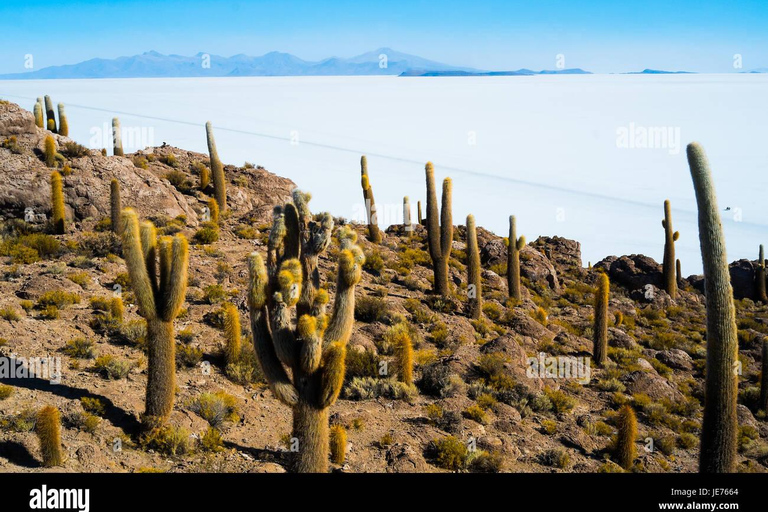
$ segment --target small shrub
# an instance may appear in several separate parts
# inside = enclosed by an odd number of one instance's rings
[[[375,250],[367,253],[365,256],[366,257],[365,262],[363,266],[364,269],[372,274],[376,275],[380,275],[385,266],[384,261],[379,251]]]
[[[92,397],[81,397],[80,401],[82,407],[84,411],[103,417],[106,413],[106,406],[104,401],[98,398]]]
[[[384,321],[388,315],[388,303],[383,299],[375,297],[363,296],[355,302],[355,319],[365,322],[371,322]]]
[[[117,380],[125,378],[132,368],[132,364],[126,361],[120,360],[111,355],[104,355],[97,357],[94,363],[94,370],[104,378],[111,380]]]
[[[0,309],[0,317],[8,321],[19,321],[20,317],[19,313],[13,307],[7,306]]]
[[[464,410],[463,415],[467,418],[484,425],[488,423],[488,417],[485,411],[478,405],[473,405]]]
[[[559,414],[570,412],[576,404],[576,400],[570,397],[562,390],[555,390],[545,389],[545,394],[550,401],[551,401],[553,410]]]
[[[94,343],[91,341],[84,338],[77,338],[68,341],[63,350],[68,356],[81,359],[90,359],[94,357]]]
[[[217,284],[212,285],[204,287],[204,299],[207,303],[212,304],[220,303],[222,301],[227,297],[227,293],[223,286]]]
[[[435,440],[430,443],[430,450],[437,466],[448,470],[457,471],[463,469],[467,461],[468,455],[468,449],[460,440],[453,436],[449,436],[439,440]]]
[[[60,315],[59,308],[54,305],[48,305],[43,308],[40,312],[39,317],[46,320],[51,320],[58,319]]]
[[[209,426],[205,433],[201,436],[200,441],[201,448],[205,451],[214,453],[222,451],[224,448],[222,436],[219,430],[213,427]]]
[[[217,241],[219,237],[219,229],[214,225],[207,225],[211,223],[203,223],[203,227],[200,228],[193,236],[193,240],[197,243],[203,245],[207,245],[213,243]]]
[[[8,398],[13,394],[14,390],[13,386],[2,384],[0,384],[0,400],[4,400]]]
[[[176,363],[178,367],[193,367],[198,365],[202,359],[203,355],[202,349],[187,344],[179,343],[176,348]]]
[[[79,272],[68,275],[67,278],[74,283],[80,286],[81,288],[86,289],[91,280],[89,274],[85,272]]]
[[[198,415],[209,423],[213,428],[220,428],[226,421],[236,421],[240,419],[237,413],[236,402],[234,397],[222,391],[213,393],[207,392],[202,393],[198,396],[188,402],[187,408]]]
[[[142,437],[141,443],[145,448],[155,450],[167,456],[178,456],[186,454],[191,451],[190,433],[186,428],[167,425],[153,430]]]
[[[470,471],[476,473],[498,473],[502,471],[503,467],[503,457],[501,453],[495,451],[491,452],[477,450],[470,453],[467,462],[467,466]]]
[[[36,305],[41,308],[52,305],[61,308],[74,304],[79,304],[81,299],[80,299],[79,295],[61,290],[55,290],[46,292],[39,297]]]
[[[567,468],[570,464],[570,457],[567,452],[561,449],[550,449],[540,454],[538,458],[539,462],[543,465],[563,469]]]

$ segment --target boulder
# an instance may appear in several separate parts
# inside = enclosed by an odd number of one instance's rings
[[[580,246],[579,242],[556,236],[552,237],[541,236],[528,245],[534,248],[538,249],[553,265],[556,270],[561,273],[569,270],[582,269],[582,260]]]
[[[658,288],[662,288],[662,266],[652,258],[642,255],[634,254],[628,256],[614,257],[610,257],[600,261],[595,266],[595,268],[602,268],[607,271],[612,283],[619,284],[631,290],[645,289],[646,285],[652,285]]]
[[[689,354],[679,349],[671,349],[658,352],[655,356],[655,358],[670,368],[684,370],[693,370],[693,361]]]
[[[664,378],[655,373],[640,371],[633,371],[622,379],[627,388],[630,393],[642,393],[646,394],[655,401],[665,398],[676,401],[683,398],[682,394],[675,388]]]

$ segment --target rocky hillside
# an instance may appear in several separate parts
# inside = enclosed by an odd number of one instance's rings
[[[35,410],[50,404],[62,411],[65,463],[56,471],[83,472],[197,471],[282,472],[289,466],[291,412],[271,395],[252,354],[229,366],[224,361],[223,303],[237,306],[246,339],[250,334],[245,295],[248,253],[265,252],[273,206],[289,201],[294,184],[259,167],[225,165],[229,209],[222,217],[216,237],[202,236],[204,212],[212,190],[199,190],[199,172],[210,164],[208,156],[166,146],[122,157],[104,156],[56,134],[68,223],[64,235],[51,235],[50,170],[42,160],[44,139],[50,132],[36,128],[32,114],[11,103],[0,102],[0,350],[4,356],[62,358],[61,384],[40,378],[0,378],[0,471],[44,471],[34,430]],[[538,237],[521,251],[522,301],[508,299],[505,240],[479,228],[484,302],[482,319],[472,321],[466,313],[466,229],[460,225],[455,231],[449,269],[454,292],[448,299],[431,294],[433,279],[424,226],[417,226],[410,237],[399,225],[388,229],[379,245],[366,241],[364,226],[355,226],[367,259],[356,295],[355,325],[347,357],[347,376],[340,400],[331,408],[331,422],[347,429],[346,459],[334,469],[352,472],[502,471],[513,472],[576,472],[621,471],[613,452],[618,409],[631,404],[638,416],[637,455],[632,472],[696,472],[705,362],[705,314],[701,276],[681,280],[676,300],[661,290],[661,266],[646,255],[610,256],[588,269],[582,265],[579,242],[556,237]],[[154,222],[162,234],[183,233],[191,240],[187,300],[176,323],[178,383],[175,409],[164,435],[150,439],[137,435],[146,385],[145,324],[137,312],[118,240],[109,230],[111,179],[119,181],[123,203]],[[768,464],[768,424],[758,406],[762,340],[768,333],[768,307],[754,301],[755,263],[744,260],[732,265],[740,340],[739,469],[764,473]],[[590,361],[592,346],[595,289],[601,271],[611,278],[608,364],[573,377],[530,372],[529,357],[559,357],[558,361]],[[414,387],[401,385],[380,368],[396,365],[394,341],[405,331],[414,343]],[[338,246],[333,244],[319,262],[324,282],[334,283]],[[126,311],[120,320],[108,312],[116,290],[121,292]]]

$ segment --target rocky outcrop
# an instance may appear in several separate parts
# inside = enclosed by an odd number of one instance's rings
[[[647,256],[634,254],[633,255],[617,257],[611,256],[604,259],[594,265],[595,268],[602,268],[607,272],[612,283],[619,284],[631,290],[645,289],[646,285],[652,285],[658,288],[662,287],[662,268],[654,259]]]
[[[548,287],[556,292],[561,291],[556,268],[547,256],[539,248],[527,245],[520,252],[520,275],[534,284],[540,284]],[[481,261],[484,266],[506,265],[507,257],[507,248],[503,239],[495,238],[481,245]]]
[[[582,268],[582,259],[580,246],[580,242],[557,236],[551,237],[541,236],[528,245],[534,248],[538,249],[553,265],[556,270],[561,273],[570,270],[578,269]]]

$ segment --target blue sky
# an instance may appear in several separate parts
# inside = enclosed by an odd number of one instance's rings
[[[718,1],[700,0],[650,0],[631,2],[597,0],[586,2],[561,0],[499,1],[467,0],[313,1],[237,1],[55,0],[7,0],[0,3],[0,73],[24,72],[25,54],[34,56],[34,68],[73,63],[95,57],[110,58],[153,51],[191,55],[200,51],[227,56],[237,54],[260,55],[273,50],[288,52],[311,61],[331,56],[348,57],[384,46],[446,63],[494,70],[555,68],[556,55],[564,54],[566,67],[579,67],[596,72],[618,72],[648,69],[681,69],[705,72],[733,72],[733,54],[742,54],[744,71],[768,66],[768,4],[765,0]]]

